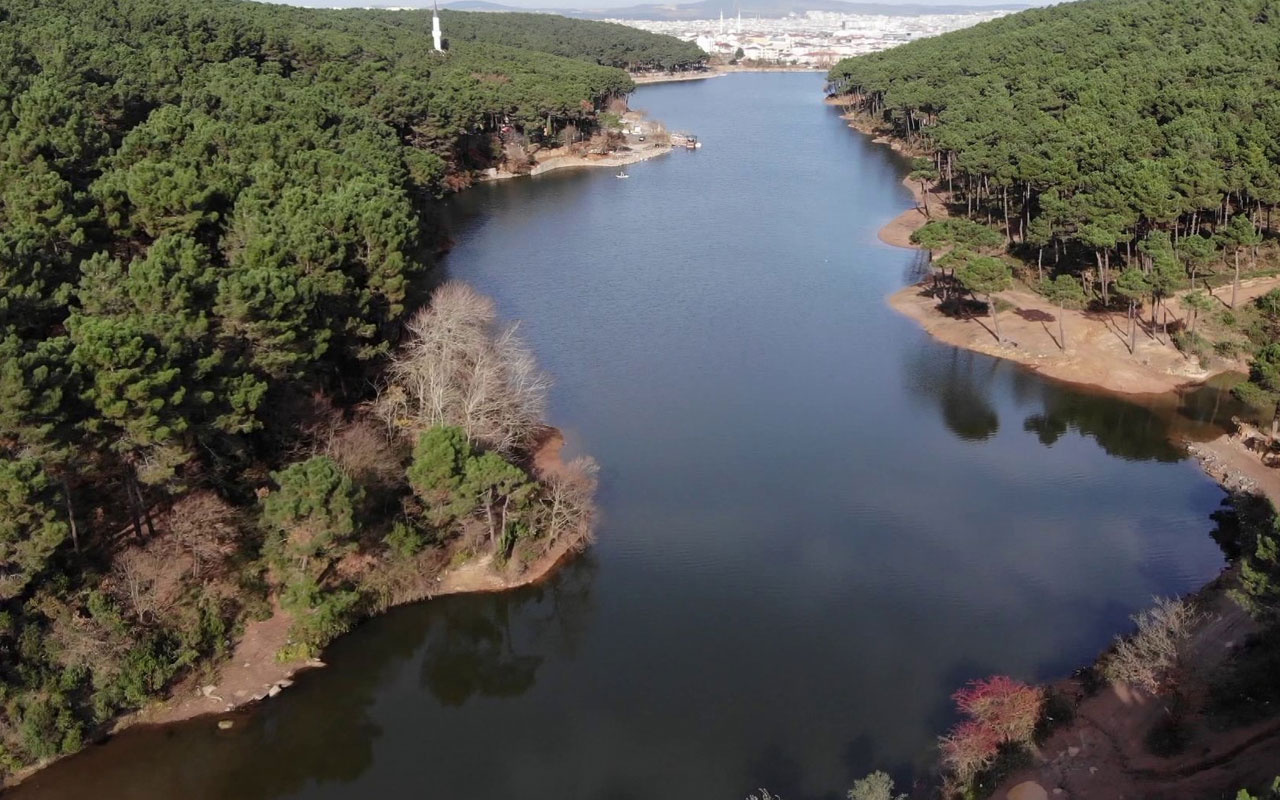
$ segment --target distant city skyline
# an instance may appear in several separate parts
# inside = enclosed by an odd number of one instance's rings
[[[521,8],[534,9],[561,8],[579,10],[603,10],[641,5],[635,0],[493,0],[498,4]],[[400,7],[431,8],[432,0],[258,0],[260,1],[315,8],[337,8]],[[885,6],[909,5],[914,6],[1000,6],[999,0],[910,0],[899,3],[870,1]],[[1044,6],[1054,4],[1053,0],[1012,0],[1008,5]],[[677,5],[681,3],[664,3],[661,5]],[[448,3],[440,2],[441,7],[446,7]]]

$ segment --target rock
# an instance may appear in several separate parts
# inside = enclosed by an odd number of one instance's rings
[[[234,726],[234,721],[230,719],[223,719],[218,721],[217,726],[219,730],[231,730]]]
[[[280,680],[277,684],[281,689],[287,688],[293,685],[293,681],[289,679],[285,678]]]
[[[1026,781],[1015,786],[1009,790],[1006,796],[1008,800],[1047,800],[1048,795],[1045,789],[1039,783],[1032,781]]]
[[[270,687],[267,693],[267,697],[274,697],[278,695],[282,690],[279,685],[274,685]]]
[[[1070,757],[1074,757],[1078,756],[1080,752],[1080,748],[1075,746],[1069,746],[1068,749],[1068,753]]]
[[[213,692],[216,691],[217,686],[212,684],[201,687],[200,692],[203,696],[207,697],[212,696]]]

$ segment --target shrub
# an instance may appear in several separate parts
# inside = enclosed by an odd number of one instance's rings
[[[967,785],[981,771],[993,763],[999,751],[999,741],[993,730],[976,720],[969,720],[958,724],[939,740],[942,761],[947,770],[960,782]]]
[[[303,654],[310,656],[316,655],[330,641],[349,630],[358,615],[360,596],[358,592],[350,590],[342,590],[314,594],[305,608],[294,610],[295,617],[289,633],[292,643],[298,646]]]
[[[1004,749],[1006,756],[1013,757],[1025,746],[1031,744],[1044,703],[1044,691],[1006,676],[993,676],[983,680],[974,681],[953,695],[958,710],[970,718],[953,727],[940,741],[943,764],[962,785],[970,785],[979,774],[993,765]]]
[[[1033,687],[1006,676],[994,676],[987,679],[972,682],[952,696],[959,710],[977,720],[995,733],[998,743],[1027,743],[1031,741],[1044,704],[1044,691],[1038,687]]]
[[[429,540],[429,535],[419,527],[411,523],[403,521],[396,521],[386,536],[384,540],[394,557],[400,559],[410,558],[418,553],[425,547]]]
[[[1255,300],[1255,304],[1261,313],[1268,317],[1273,319],[1280,318],[1280,289],[1273,289]]]
[[[1206,367],[1208,357],[1212,351],[1208,342],[1198,334],[1185,330],[1176,330],[1171,335],[1174,345],[1185,354],[1197,356],[1202,367]]]
[[[905,800],[906,794],[894,795],[894,781],[889,775],[881,771],[877,771],[855,782],[847,794],[848,800]]]
[[[1138,630],[1129,638],[1117,638],[1114,650],[1104,661],[1103,671],[1108,680],[1155,694],[1176,690],[1181,678],[1185,650],[1202,616],[1188,603],[1179,599],[1156,598],[1154,607],[1133,616]]]
[[[1237,342],[1230,340],[1221,340],[1214,343],[1213,348],[1214,352],[1221,357],[1226,358],[1235,358],[1240,352],[1241,348]]]

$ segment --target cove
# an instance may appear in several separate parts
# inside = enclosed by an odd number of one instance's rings
[[[951,721],[949,695],[966,680],[998,672],[1026,679],[1050,679],[1089,661],[1153,597],[1195,590],[1223,566],[1208,517],[1224,495],[1170,440],[1208,428],[1223,410],[1203,394],[1163,405],[1143,404],[1047,381],[1012,364],[938,345],[883,301],[921,272],[920,255],[881,244],[875,231],[911,204],[900,157],[850,130],[821,99],[822,77],[812,74],[737,74],[715,80],[643,87],[631,102],[674,129],[695,132],[706,146],[630,167],[628,181],[604,171],[568,172],[477,187],[448,202],[455,243],[444,269],[496,298],[503,317],[522,320],[522,331],[556,381],[550,414],[573,448],[590,453],[602,464],[599,543],[543,585],[502,595],[457,597],[397,609],[339,640],[324,656],[330,668],[305,674],[292,689],[218,731],[210,718],[159,729],[134,729],[42,771],[11,793],[17,799],[236,800],[362,798],[739,800],[760,786],[790,799],[841,797],[852,780],[879,767],[906,781],[928,768],[932,741]]]

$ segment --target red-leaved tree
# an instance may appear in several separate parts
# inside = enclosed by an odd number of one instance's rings
[[[1044,694],[1042,688],[1030,686],[1007,676],[993,676],[983,680],[976,680],[953,695],[957,708],[991,730],[1000,743],[1030,743],[1044,703]]]
[[[974,681],[952,695],[958,710],[969,718],[955,725],[950,732],[939,740],[943,763],[961,784],[966,784],[995,760],[1002,744],[1031,744],[1044,702],[1043,690],[1005,676],[993,676],[986,679]]]
[[[967,784],[975,775],[993,762],[998,752],[1000,742],[991,729],[976,720],[967,720],[957,724],[945,735],[939,738],[939,743],[943,763],[961,784]]]

